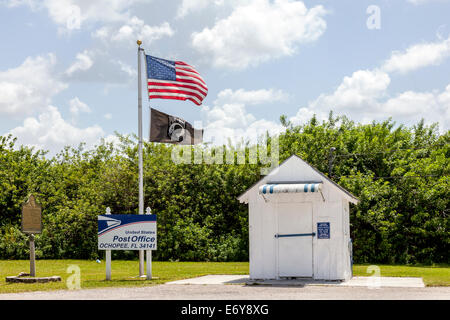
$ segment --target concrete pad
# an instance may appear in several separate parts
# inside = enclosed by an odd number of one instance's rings
[[[343,283],[340,281],[335,281],[315,280],[308,278],[294,278],[290,279],[252,279],[246,282],[249,285],[257,285],[274,286],[289,287],[291,286],[296,287],[319,286],[339,286]]]
[[[408,287],[413,288],[420,288],[425,287],[422,277],[353,277],[350,281],[343,282],[339,285],[344,286],[354,286],[377,287],[400,287],[404,288]]]
[[[229,284],[245,284],[249,279],[249,275],[209,275],[200,277],[181,280],[169,282],[165,283],[170,285],[172,284],[176,285],[183,284],[201,284],[206,285]]]
[[[304,278],[272,280],[249,280],[247,284],[271,285],[278,286],[298,286],[302,287],[309,286],[332,286],[355,287],[382,288],[380,287],[418,288],[422,288],[426,286],[421,278],[407,277],[354,277],[347,281],[336,281],[316,280]]]
[[[318,286],[330,286],[353,287],[362,287],[375,288],[388,287],[411,288],[421,288],[425,287],[422,278],[404,277],[354,277],[348,281],[335,281],[315,280],[308,278],[280,279],[278,280],[267,280],[249,279],[249,275],[209,275],[200,277],[174,281],[166,283],[170,285],[172,284],[177,285],[182,284],[209,285],[232,284],[264,285],[269,286],[295,286],[299,287]]]

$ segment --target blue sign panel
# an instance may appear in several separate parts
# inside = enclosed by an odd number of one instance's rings
[[[139,215],[124,214],[120,215],[98,215],[98,250],[156,250],[156,215]]]
[[[318,222],[317,225],[317,229],[318,239],[330,239],[330,222]]]

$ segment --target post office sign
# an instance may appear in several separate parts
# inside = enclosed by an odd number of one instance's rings
[[[98,215],[98,250],[156,250],[157,241],[156,236],[157,227],[156,224],[157,217],[153,214],[148,215],[119,214],[115,215]]]

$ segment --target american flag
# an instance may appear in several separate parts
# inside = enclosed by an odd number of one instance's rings
[[[206,97],[208,90],[205,82],[198,72],[193,67],[186,63],[179,61],[172,61],[146,55],[148,88],[149,99],[154,99],[156,98],[165,99],[189,100],[200,106],[204,98]]]

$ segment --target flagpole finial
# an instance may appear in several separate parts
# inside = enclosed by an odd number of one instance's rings
[[[137,40],[138,47],[139,46],[141,46],[142,42],[141,40]]]

